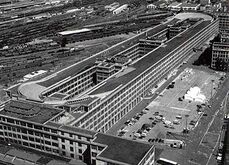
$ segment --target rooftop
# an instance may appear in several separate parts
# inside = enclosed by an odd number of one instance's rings
[[[142,73],[147,69],[160,60],[174,50],[184,43],[193,36],[197,34],[197,33],[211,23],[209,22],[211,21],[202,21],[202,22],[195,26],[190,28],[182,34],[178,36],[166,43],[166,45],[150,52],[148,55],[132,65],[130,66],[136,69],[135,70],[126,74],[124,75],[126,76],[115,77],[115,76],[108,80],[102,86],[91,93],[89,94],[93,95],[104,92],[111,91],[117,87],[121,85],[125,85]]]
[[[62,126],[58,129],[65,131],[65,130],[72,131],[74,133],[80,134],[86,136],[90,137],[94,137],[97,133],[97,132],[89,130],[76,127],[72,126],[62,125],[64,126]]]
[[[55,127],[59,129],[57,130],[62,130],[63,132],[67,130],[68,131],[72,132],[76,134],[83,135],[88,137],[92,137],[91,138],[95,136],[97,132],[94,131],[81,128],[72,126],[64,125],[57,123],[49,121],[49,122],[46,123],[46,125],[53,127]]]
[[[132,165],[136,165],[142,160],[145,155],[153,146],[149,144],[139,142],[125,139],[113,136],[100,133],[98,133],[94,142],[99,143],[105,145],[107,145],[107,147],[103,152],[99,154],[97,158],[102,160],[104,159],[108,160],[121,162],[126,163]]]
[[[29,149],[29,150],[23,147],[17,148],[19,147],[9,146],[4,142],[0,141],[0,151],[4,151],[5,152],[0,152],[0,164],[2,163],[11,165],[9,164],[15,164],[20,165],[18,164],[29,165],[33,164],[52,165],[69,165],[71,164],[71,160],[69,159],[63,158],[56,156],[52,155],[48,155],[38,151],[36,151]],[[75,165],[84,165],[86,164],[79,160],[75,160]]]
[[[43,124],[55,116],[65,111],[49,107],[46,106],[41,104],[29,102],[27,100],[26,102],[21,100],[11,100],[5,104],[4,108],[0,112],[1,115],[4,115],[12,117],[30,121],[38,123]]]
[[[178,6],[180,7],[198,7],[200,4],[186,3],[182,3],[182,4]]]
[[[84,29],[71,30],[60,32],[58,33],[62,35],[67,35],[79,33],[86,32],[90,31],[90,29],[86,28],[82,28]]]
[[[18,89],[25,97],[29,98],[33,98],[37,100],[39,100],[39,98],[38,98],[43,91],[47,89],[39,87],[41,86],[49,88],[50,87],[61,83],[61,81],[65,81],[73,77],[83,71],[95,65],[96,59],[102,56],[106,50],[102,51],[104,52],[101,52],[75,64],[65,68],[57,72],[38,81],[31,82],[22,84],[20,88]],[[150,29],[147,33],[150,35],[152,34],[152,35],[157,33],[167,28],[167,25],[172,24],[173,24],[179,20],[177,19],[173,19],[173,20],[166,22],[168,23],[161,24],[157,26]],[[34,94],[30,93],[31,90],[27,91],[27,86],[31,88],[32,86],[36,86],[40,91],[37,92],[39,93]],[[136,42],[138,40],[134,38],[132,42]],[[136,38],[141,38],[145,36],[143,36],[139,37],[137,34]],[[116,46],[113,46],[112,49],[113,51],[113,48]],[[110,54],[106,55],[109,56]]]

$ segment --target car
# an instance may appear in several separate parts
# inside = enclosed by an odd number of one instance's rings
[[[179,125],[180,123],[180,121],[176,120],[175,121],[174,119],[173,124]]]
[[[149,111],[149,108],[145,108],[145,110]]]
[[[145,129],[147,130],[148,131],[149,131],[153,128],[149,127]]]
[[[218,153],[217,158],[216,156],[217,162],[221,162],[222,160],[222,154]]]
[[[130,120],[128,120],[123,124],[128,125],[130,122]]]
[[[157,124],[155,120],[153,123],[152,121],[152,125],[156,125]]]
[[[193,126],[197,123],[194,121],[190,121],[189,125],[193,125]]]
[[[159,112],[155,112],[154,115],[159,115]]]
[[[155,116],[155,119],[158,120],[162,120],[162,117],[160,116]]]
[[[154,118],[153,117],[149,117],[150,120],[154,120]]]
[[[141,135],[142,137],[146,137],[147,136],[146,133],[142,133]]]
[[[203,116],[207,116],[206,112],[205,114],[204,112]]]
[[[176,118],[178,119],[182,119],[182,116],[181,115],[177,115]]]
[[[131,121],[128,125],[128,126],[132,126],[133,124]]]
[[[145,113],[141,112],[140,111],[139,116],[143,116],[143,114]]]

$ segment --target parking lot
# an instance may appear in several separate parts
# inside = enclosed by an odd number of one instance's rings
[[[221,75],[218,73],[212,73],[195,69],[186,68],[183,72],[178,75],[170,85],[168,89],[168,87],[160,93],[153,93],[158,96],[144,109],[139,113],[135,114],[133,118],[127,121],[123,127],[119,130],[118,135],[127,138],[136,139],[145,141],[149,141],[157,139],[163,139],[167,137],[167,132],[171,132],[180,133],[185,129],[191,130],[195,128],[198,124],[200,117],[207,115],[203,110],[205,106],[209,106],[208,101],[215,93],[217,89],[220,82]],[[200,92],[206,97],[205,103],[201,102],[187,100],[183,98],[183,97],[191,87],[195,87],[195,86],[200,88]],[[154,91],[153,89],[150,91]]]

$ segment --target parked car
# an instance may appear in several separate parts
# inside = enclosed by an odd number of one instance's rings
[[[178,119],[182,119],[182,116],[181,115],[177,115],[176,118]]]
[[[176,120],[173,121],[173,124],[179,125],[180,123],[180,121],[176,119]]]
[[[155,112],[154,115],[159,115],[159,112]]]

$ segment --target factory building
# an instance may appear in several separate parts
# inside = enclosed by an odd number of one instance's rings
[[[214,34],[218,34],[218,20],[208,21],[204,21],[202,20],[197,23],[191,28],[175,37],[164,45],[150,52],[143,58],[138,61],[130,67],[125,70],[121,73],[114,76],[108,80],[102,85],[89,93],[87,94],[92,97],[105,95],[97,106],[89,110],[89,112],[84,114],[73,122],[70,124],[82,128],[91,129],[97,131],[106,132],[126,114],[134,108],[142,99],[146,94],[149,89],[154,87],[159,81],[167,76],[171,72],[174,67],[178,66],[193,53],[193,48],[198,48]]]
[[[143,32],[131,38],[64,69],[40,80],[13,86],[6,91],[9,96],[19,100],[12,100],[2,105],[0,112],[0,138],[10,143],[14,143],[45,152],[81,160],[88,164],[133,164],[149,165],[153,164],[155,159],[155,151],[154,146],[147,144],[111,136],[105,134],[112,126],[118,122],[137,105],[138,105],[147,94],[150,89],[155,87],[160,81],[166,78],[174,69],[178,67],[192,55],[194,48],[198,49],[213,36],[218,34],[219,24],[218,19],[212,18],[211,20],[199,19],[194,20],[170,39],[166,35],[169,28],[180,22],[177,18]],[[21,99],[33,100],[33,102],[22,100]]]
[[[155,147],[149,144],[133,141],[96,132],[66,125],[54,122],[64,115],[65,111],[49,107],[41,104],[28,102],[29,101],[16,101],[12,100],[1,105],[0,114],[0,140],[5,141],[10,144],[21,145],[24,147],[45,153],[63,157],[64,158],[70,158],[83,161],[85,163],[94,165],[99,164],[118,164],[139,165],[137,164],[146,165],[150,165],[154,164],[155,154]]]

